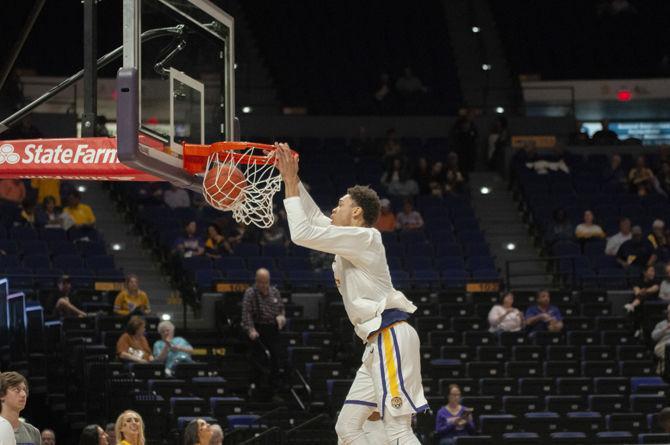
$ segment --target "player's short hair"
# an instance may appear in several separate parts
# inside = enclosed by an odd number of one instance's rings
[[[366,226],[371,227],[375,224],[379,217],[381,208],[380,198],[376,192],[368,186],[356,185],[348,189],[347,193],[357,206],[361,207],[363,212],[363,218]]]
[[[28,383],[26,378],[21,374],[17,372],[13,371],[8,371],[0,374],[0,397],[6,396],[7,392],[10,388],[15,388],[22,384],[26,385],[26,393],[28,390]]]

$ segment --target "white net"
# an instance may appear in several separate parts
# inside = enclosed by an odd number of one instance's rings
[[[210,179],[203,184],[203,193],[207,202],[213,207],[223,211],[232,211],[234,220],[248,225],[253,224],[261,228],[270,228],[274,222],[274,216],[272,203],[275,193],[281,189],[281,177],[273,162],[256,162],[249,159],[258,158],[258,149],[251,146],[245,150],[229,150],[213,153],[209,156],[206,169],[204,173],[207,179],[210,174]],[[268,154],[267,159],[271,158],[272,154]]]

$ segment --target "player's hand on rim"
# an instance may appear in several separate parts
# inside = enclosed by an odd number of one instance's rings
[[[276,165],[277,168],[281,174],[284,182],[298,183],[298,158],[286,143],[275,143],[276,150],[275,151],[275,156],[277,160]]]

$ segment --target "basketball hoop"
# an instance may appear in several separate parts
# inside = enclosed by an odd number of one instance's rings
[[[219,142],[209,145],[184,144],[183,149],[184,169],[193,174],[203,174],[203,194],[206,200],[212,207],[224,211],[232,211],[234,220],[248,225],[253,224],[261,228],[269,228],[274,222],[274,214],[272,206],[273,196],[281,189],[281,176],[275,166],[275,145],[245,142]]]

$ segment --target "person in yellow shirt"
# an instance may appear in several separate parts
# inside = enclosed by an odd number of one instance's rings
[[[68,205],[62,210],[71,217],[75,224],[75,227],[91,227],[95,224],[96,218],[90,206],[81,203],[81,194],[77,191],[72,191],[68,197]]]
[[[54,198],[56,207],[61,207],[61,200],[60,185],[61,181],[58,179],[31,179],[31,187],[37,190],[37,203],[43,203],[46,197],[51,196]]]
[[[129,274],[126,279],[126,283],[124,289],[119,292],[114,302],[114,313],[118,315],[128,315],[132,313],[146,314],[150,313],[150,306],[148,297],[146,293],[139,289],[139,278],[133,274]]]

